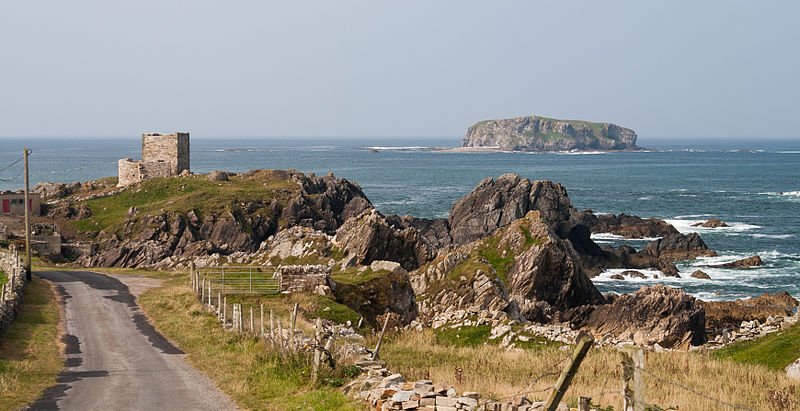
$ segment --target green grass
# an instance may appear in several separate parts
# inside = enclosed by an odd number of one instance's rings
[[[491,325],[481,325],[479,326],[468,326],[457,328],[442,327],[435,331],[436,341],[437,344],[460,347],[474,347],[494,340],[488,340],[492,327]]]
[[[385,277],[389,272],[385,270],[372,271],[368,266],[366,270],[360,271],[355,267],[351,267],[344,270],[336,271],[331,274],[331,279],[338,283],[351,284],[357,284],[378,278]]]
[[[232,177],[230,181],[210,182],[202,176],[187,178],[155,178],[146,180],[115,195],[86,201],[92,213],[92,217],[75,222],[75,228],[85,231],[99,231],[104,229],[120,227],[124,222],[127,211],[134,206],[140,209],[138,216],[153,214],[161,210],[185,213],[194,209],[200,218],[206,212],[220,212],[236,210],[239,204],[246,202],[261,201],[266,204],[258,212],[268,212],[268,203],[274,199],[285,199],[289,193],[293,193],[297,189],[297,185],[289,180],[284,180],[270,171],[262,171],[249,178]]]
[[[58,343],[60,314],[55,295],[49,283],[36,276],[26,287],[18,316],[0,339],[0,409],[17,409],[36,400],[46,388],[55,385],[57,374],[64,369]]]
[[[0,286],[8,282],[8,277],[6,273],[2,270],[0,268]]]
[[[773,370],[782,371],[800,356],[800,324],[796,324],[789,328],[776,332],[755,340],[735,343],[716,351],[713,356],[718,359],[726,359],[746,364],[763,365]]]

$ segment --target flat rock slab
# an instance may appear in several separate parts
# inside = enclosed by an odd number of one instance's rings
[[[184,359],[186,355],[155,330],[137,305],[135,296],[148,289],[159,285],[160,281],[136,276],[116,276],[80,271],[48,271],[35,274],[54,283],[62,301],[65,318],[64,324],[65,334],[62,340],[66,345],[66,371],[58,375],[58,385],[48,388],[40,398],[30,406],[31,410],[52,409],[107,410],[112,409],[139,410],[167,409],[226,410],[238,408],[214,384],[210,379],[187,364]]]
[[[800,380],[800,358],[798,358],[795,362],[786,367],[787,376],[796,380]]]

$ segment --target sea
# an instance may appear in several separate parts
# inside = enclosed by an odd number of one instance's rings
[[[610,270],[592,280],[601,292],[630,293],[645,285],[659,283],[680,288],[703,300],[729,300],[785,290],[800,299],[800,139],[789,141],[660,140],[643,146],[656,150],[647,152],[605,152],[528,153],[512,152],[476,153],[429,151],[431,147],[459,147],[460,138],[359,139],[200,138],[191,140],[191,170],[197,174],[218,170],[239,172],[251,169],[291,169],[323,175],[331,172],[358,184],[380,212],[431,218],[445,218],[454,202],[472,190],[482,179],[512,172],[532,180],[545,179],[561,183],[567,190],[573,206],[598,213],[620,213],[664,219],[683,233],[697,232],[720,256],[679,263],[680,278],[666,278],[645,269],[646,279],[613,280],[609,277],[620,270]],[[0,190],[23,188],[21,156],[24,147],[30,148],[30,186],[42,181],[59,182],[83,181],[116,175],[118,158],[140,158],[140,139],[0,138]],[[747,257],[758,254],[765,261],[762,267],[739,270],[728,270],[702,267]],[[630,245],[638,249],[653,239],[627,240],[601,233],[592,237],[601,245]],[[715,216],[731,227],[711,229],[692,226]],[[688,275],[701,268],[712,280],[694,279]]]

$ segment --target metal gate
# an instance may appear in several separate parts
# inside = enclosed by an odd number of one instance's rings
[[[229,294],[276,294],[281,292],[281,276],[274,267],[198,267],[197,270],[200,278],[205,279],[206,292],[210,284],[212,296],[218,292],[224,295]]]

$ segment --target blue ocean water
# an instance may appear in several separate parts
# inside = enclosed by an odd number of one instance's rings
[[[633,292],[644,284],[660,282],[681,288],[702,299],[731,299],[785,290],[800,298],[800,141],[731,143],[683,141],[646,145],[658,152],[579,154],[478,153],[456,153],[415,150],[389,150],[384,147],[458,147],[459,139],[403,139],[399,141],[366,139],[191,139],[191,169],[198,174],[214,170],[243,171],[256,168],[294,169],[323,175],[330,172],[358,183],[375,206],[384,213],[410,214],[419,217],[447,217],[450,206],[484,178],[513,172],[532,179],[550,179],[564,184],[575,208],[590,208],[598,213],[622,213],[666,219],[683,232],[697,231],[720,256],[679,264],[681,279],[610,280],[611,271],[593,280],[602,292]],[[60,182],[81,181],[116,175],[118,158],[140,158],[140,142],[136,137],[129,140],[23,139],[0,139],[0,169],[21,157],[23,147],[31,147],[30,172],[32,185],[42,181]],[[713,280],[696,280],[688,276],[702,264],[724,262],[757,254],[764,258],[765,266],[747,270],[726,270],[702,268]],[[0,190],[22,188],[22,167],[20,163],[0,172]],[[728,228],[714,229],[695,228],[690,225],[714,216],[732,225]],[[595,239],[601,244],[629,244],[640,249],[647,241],[626,241],[602,234]],[[378,153],[370,152],[367,146],[379,146]]]

